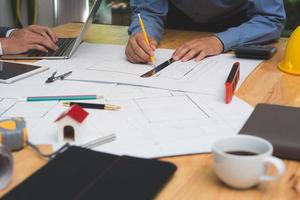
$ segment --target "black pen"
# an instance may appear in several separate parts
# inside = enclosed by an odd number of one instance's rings
[[[95,109],[112,110],[118,110],[122,107],[118,106],[109,104],[97,104],[87,103],[71,102],[64,102],[63,105],[69,107],[76,104],[77,105],[81,106],[83,108],[91,109]]]

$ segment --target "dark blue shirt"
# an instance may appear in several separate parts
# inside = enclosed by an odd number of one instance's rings
[[[283,30],[286,17],[285,13],[283,0],[172,0],[173,4],[184,13],[196,22],[203,23],[214,23],[233,12],[246,10],[250,20],[243,23],[239,26],[230,28],[223,32],[215,33],[216,36],[223,42],[225,51],[230,49],[234,46],[238,45],[262,43],[279,38],[282,31]],[[141,13],[145,26],[150,37],[154,37],[159,41],[161,40],[164,28],[164,20],[168,11],[168,0],[131,0],[130,3],[132,11],[132,22],[129,28],[129,34],[133,34],[141,31],[138,21],[137,13]]]

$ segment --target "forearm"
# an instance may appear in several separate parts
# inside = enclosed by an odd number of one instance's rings
[[[168,4],[167,0],[157,0],[150,2],[131,0],[130,3],[132,11],[132,22],[130,26],[128,31],[129,35],[132,35],[138,32],[142,32],[138,21],[138,17],[137,14],[140,13],[145,25],[147,33],[148,33],[149,37],[153,37],[158,41],[160,41],[162,37],[164,29],[164,19],[167,14],[167,4]]]
[[[230,28],[223,32],[214,34],[224,43],[224,51],[230,50],[233,47],[238,45],[253,44],[265,43],[279,38],[284,27],[285,19],[285,13],[282,0],[278,0],[268,1],[261,0],[253,2],[253,10],[250,10],[251,19],[237,27]]]

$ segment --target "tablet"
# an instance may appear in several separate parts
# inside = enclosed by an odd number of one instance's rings
[[[0,83],[12,83],[18,80],[20,80],[33,75],[40,72],[44,71],[48,69],[48,67],[34,66],[35,65],[26,64],[14,63],[10,62],[6,62],[0,61]]]

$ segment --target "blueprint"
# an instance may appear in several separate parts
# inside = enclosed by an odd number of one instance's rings
[[[95,133],[95,138],[87,138],[87,141],[106,135],[113,133],[117,134],[117,139],[113,142],[98,147],[97,150],[105,152],[123,155],[128,155],[151,158],[196,153],[210,152],[211,143],[220,138],[237,134],[239,130],[251,113],[253,108],[243,101],[237,98],[233,99],[232,103],[228,105],[213,96],[209,95],[194,94],[156,89],[131,86],[117,85],[110,85],[110,89],[102,93],[104,99],[88,101],[94,103],[108,103],[121,106],[121,110],[117,111],[97,110],[86,109],[90,114],[85,122],[91,131]],[[53,122],[67,108],[62,106],[62,102],[25,102],[19,99],[3,99],[0,103],[1,117],[15,117],[20,116],[24,117],[27,123],[30,141],[37,144],[52,144],[55,149],[59,147],[57,133],[57,124]],[[100,88],[108,85],[95,84]],[[76,87],[82,88],[79,82]],[[85,86],[86,82],[81,85]]]
[[[88,81],[115,83],[143,86],[179,91],[206,94],[217,95],[221,98],[224,98],[224,85],[232,66],[236,62],[240,62],[240,80],[238,84],[238,88],[247,77],[261,62],[261,60],[241,59],[229,54],[225,54],[209,57],[199,62],[192,60],[185,62],[178,61],[173,63],[152,77],[146,78],[140,78],[141,75],[153,68],[153,66],[146,64],[133,64],[128,62],[125,57],[124,50],[125,46],[115,45],[107,45],[91,44],[84,43],[80,47],[72,59],[64,61],[64,67],[73,67],[73,69],[79,69],[68,78],[69,80]],[[156,66],[172,57],[173,50],[167,49],[158,49],[156,52]],[[38,63],[48,67],[60,67],[63,65],[58,65],[52,61],[42,61]],[[87,60],[84,66],[82,60]]]
[[[97,147],[95,150],[122,155],[127,155],[150,158],[210,152],[212,143],[220,138],[237,134],[254,109],[250,105],[235,96],[230,104],[224,104],[224,83],[233,63],[237,61],[241,62],[241,79],[239,86],[261,61],[257,60],[237,60],[231,55],[222,55],[208,58],[200,62],[190,61],[185,63],[176,62],[150,78],[143,78],[139,76],[154,67],[150,65],[129,63],[124,56],[124,46],[112,45],[98,45],[83,43],[73,57],[67,60],[45,61],[40,61],[35,64],[49,67],[49,70],[12,84],[0,84],[0,117],[24,117],[27,123],[30,142],[38,144],[52,144],[55,149],[59,148],[57,132],[57,124],[53,122],[66,109],[61,102],[27,102],[23,99],[29,96],[90,94],[103,95],[103,99],[87,101],[93,103],[107,103],[122,106],[119,111],[98,110],[86,109],[90,114],[84,123],[94,135],[95,138],[87,137],[85,142],[113,133],[117,136],[116,141]],[[67,80],[59,80],[47,85],[44,81],[55,71],[59,74],[73,71]],[[161,63],[170,58],[173,50],[159,49],[156,53],[156,64]]]

